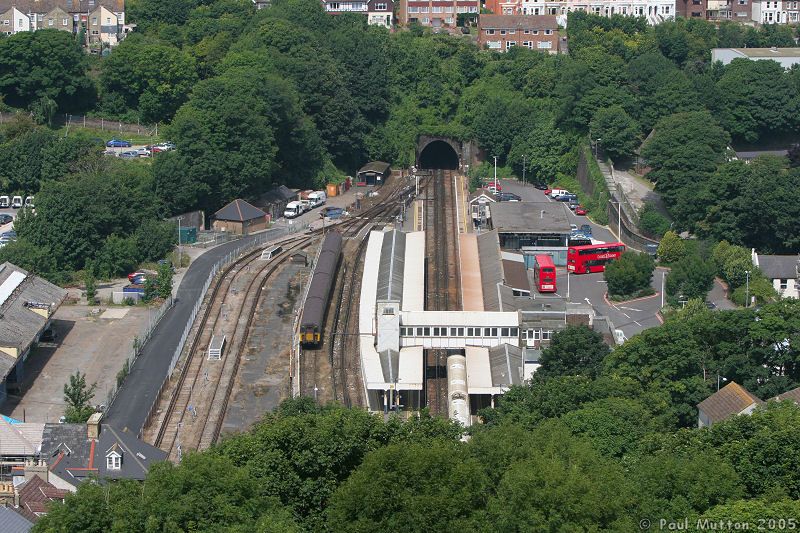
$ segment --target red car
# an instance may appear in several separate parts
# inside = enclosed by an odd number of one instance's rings
[[[145,277],[155,277],[158,273],[148,270],[139,270],[128,274],[128,278],[129,282],[134,283],[134,279]]]
[[[543,192],[546,196],[550,196],[551,192],[552,194],[552,189],[550,188],[548,188],[543,191]]]
[[[587,213],[586,209],[582,206],[581,207],[580,205],[576,207],[575,212],[576,215],[580,215],[585,216]]]

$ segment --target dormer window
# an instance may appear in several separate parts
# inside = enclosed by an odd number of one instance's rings
[[[113,449],[106,454],[107,464],[107,470],[121,470],[121,461],[122,457],[120,453]]]

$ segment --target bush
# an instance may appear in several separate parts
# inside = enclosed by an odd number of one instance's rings
[[[778,295],[770,280],[766,279],[758,270],[751,272],[749,283],[749,298],[755,297],[755,305],[762,305],[776,300]],[[730,298],[734,303],[741,306],[745,306],[748,298],[748,286],[746,280],[731,293]]]
[[[699,255],[689,255],[674,264],[672,270],[667,276],[665,291],[670,299],[670,303],[675,304],[680,300],[689,300],[695,298],[705,299],[708,292],[712,287],[715,271],[712,262],[703,260]]]
[[[604,273],[604,277],[608,285],[609,295],[619,297],[639,296],[643,293],[652,293],[651,282],[655,265],[651,255],[628,251],[621,255],[619,259],[607,265]]]
[[[686,246],[682,239],[673,231],[667,231],[662,238],[659,244],[657,252],[659,258],[662,262],[669,263],[674,263],[679,261],[686,256]]]
[[[670,222],[665,216],[661,214],[651,202],[646,202],[639,211],[639,227],[647,237],[660,238],[670,229]]]

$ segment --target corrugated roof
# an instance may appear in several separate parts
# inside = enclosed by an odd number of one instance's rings
[[[0,455],[5,456],[34,456],[39,454],[41,449],[43,432],[45,424],[41,423],[28,423],[12,424],[4,419],[0,419]]]
[[[570,234],[570,219],[568,214],[569,210],[565,202],[501,202],[489,204],[493,228],[502,233],[533,233],[556,234]]]
[[[399,372],[399,351],[388,349],[390,350],[385,350],[379,353],[382,373],[383,377],[385,383],[394,383],[398,380]]]
[[[732,382],[727,385],[698,404],[698,409],[706,415],[711,423],[715,423],[723,420],[729,417],[740,413],[753,404],[763,404],[764,402],[735,382]]]
[[[483,311],[484,307],[479,256],[476,235],[472,233],[459,234],[460,246],[460,265],[462,298],[462,306],[464,311]]]
[[[265,217],[265,212],[242,199],[236,199],[219,210],[214,214],[214,218],[218,220],[222,220],[242,222]]]
[[[25,518],[19,513],[8,507],[0,506],[0,530],[4,533],[27,533],[33,528],[33,523],[29,520]]]
[[[479,29],[491,29],[548,30],[546,29],[557,31],[559,26],[555,15],[507,15],[481,14],[479,18]]]
[[[374,172],[383,173],[387,172],[390,168],[390,164],[385,162],[379,161],[374,161],[368,163],[358,171],[358,173],[367,172]]]
[[[384,238],[380,257],[376,300],[402,301],[403,292],[403,281],[405,260],[406,240],[405,234],[396,230],[387,233]]]
[[[506,344],[502,344],[488,349],[491,372],[492,386],[505,388],[522,383],[522,370],[523,366],[522,349],[512,345]]]
[[[477,241],[482,289],[484,310],[489,311],[500,311],[501,309],[497,285],[498,283],[502,284],[503,278],[500,250],[498,236],[496,231],[490,231],[477,235]]]
[[[799,255],[766,255],[758,254],[758,265],[763,274],[769,279],[797,279],[797,270],[800,259]]]
[[[527,270],[524,262],[520,262],[503,259],[502,264],[505,284],[514,289],[526,291],[530,291],[531,289],[528,279]]]

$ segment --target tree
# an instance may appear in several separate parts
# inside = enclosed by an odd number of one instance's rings
[[[151,276],[147,276],[144,282],[144,286],[142,296],[142,300],[145,302],[150,302],[156,298],[160,294],[159,288],[157,284],[157,280]]]
[[[541,366],[537,371],[535,375],[537,379],[542,379],[560,376],[583,375],[593,378],[598,375],[604,358],[609,352],[609,348],[603,341],[602,335],[585,326],[569,326],[554,335],[550,345],[541,353]]]
[[[661,239],[657,250],[657,254],[660,260],[665,263],[674,263],[684,258],[686,254],[686,246],[682,239],[673,231],[667,231]]]
[[[361,465],[342,485],[333,496],[329,509],[329,526],[336,531],[369,531],[406,529],[413,531],[442,531],[476,527],[481,510],[485,507],[489,487],[488,480],[479,461],[466,456],[462,448],[454,443],[439,443],[426,444],[416,443],[391,445],[369,454]],[[435,514],[427,511],[432,507],[439,509]]]
[[[93,103],[94,95],[93,86],[85,71],[87,56],[75,41],[70,33],[57,30],[44,30],[33,32],[20,32],[0,40],[0,65],[4,66],[0,74],[0,94],[6,104],[20,108],[26,108],[35,102],[46,98],[56,103],[61,110],[79,110],[87,108]]]
[[[598,109],[591,120],[590,129],[593,138],[601,140],[604,151],[614,160],[626,158],[633,154],[639,145],[639,126],[636,122],[621,106],[616,105],[611,107]]]
[[[607,283],[609,295],[616,296],[631,296],[646,292],[652,292],[651,283],[655,265],[652,257],[648,254],[627,251],[622,254],[618,260],[607,264],[604,273],[604,278]]]
[[[165,262],[160,264],[158,270],[158,275],[156,281],[157,289],[157,293],[159,297],[165,300],[172,295],[173,275],[171,263]]]
[[[67,423],[84,423],[95,411],[90,402],[94,396],[98,384],[94,383],[90,386],[86,385],[85,375],[76,370],[75,374],[70,375],[69,382],[63,386],[64,400],[67,405],[65,413]]]
[[[645,235],[659,239],[664,236],[666,232],[670,230],[670,222],[665,216],[661,214],[652,202],[645,202],[639,211],[639,228],[643,231]]]
[[[85,288],[87,300],[88,305],[96,305],[96,294],[97,294],[94,274],[91,267],[87,268],[84,280],[85,282]]]
[[[791,168],[796,168],[800,167],[800,144],[793,144],[791,148],[789,149],[788,154],[789,162]]]
[[[697,298],[704,299],[713,285],[715,270],[712,264],[696,255],[688,255],[674,264],[667,277],[665,290],[673,304],[680,300],[687,300]]]

